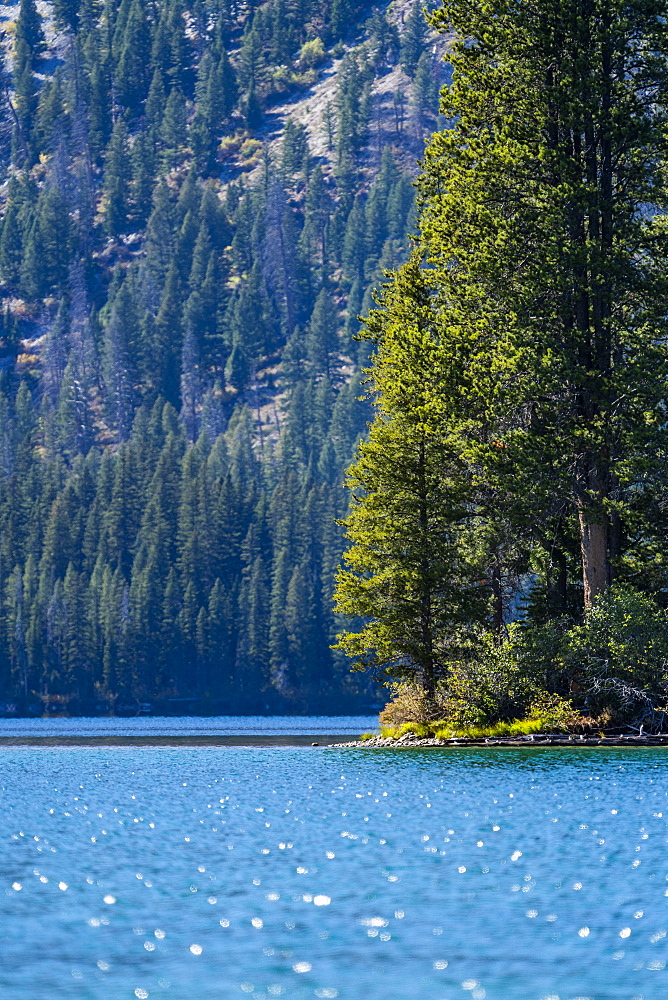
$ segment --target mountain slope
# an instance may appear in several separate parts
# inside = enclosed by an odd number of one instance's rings
[[[434,125],[437,58],[416,4],[379,12],[338,2],[293,8],[274,0],[253,9],[166,0],[147,11],[138,0],[42,4],[22,0],[13,23],[5,20],[8,76],[0,133],[4,166],[0,260],[3,302],[1,338],[0,645],[3,696],[19,706],[46,704],[88,711],[149,700],[163,707],[186,697],[202,710],[348,707],[371,697],[329,648],[336,630],[330,595],[343,541],[334,520],[346,511],[341,477],[370,413],[358,386],[367,346],[351,340],[374,285],[405,252],[413,201],[409,172],[425,131]]]

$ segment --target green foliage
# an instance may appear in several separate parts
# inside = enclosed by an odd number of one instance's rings
[[[436,700],[429,703],[424,700],[423,692],[413,684],[405,683],[395,688],[395,696],[382,712],[380,718],[382,735],[396,739],[407,733],[440,739],[464,738],[475,739],[480,738],[565,732],[582,727],[582,719],[569,700],[558,695],[539,691],[527,704],[521,717],[495,720],[480,718],[479,722],[472,722],[453,708],[447,686],[442,685]]]
[[[629,721],[644,722],[649,729],[663,725],[663,712],[668,700],[668,615],[650,598],[627,585],[616,585],[598,598],[582,623],[564,632],[560,654],[565,668],[587,709],[594,715],[604,713],[612,723]]]
[[[484,725],[508,720],[523,714],[543,688],[544,680],[536,670],[536,665],[526,654],[519,626],[513,626],[508,638],[498,643],[492,634],[484,634],[475,641],[465,658],[452,665],[447,683],[448,693],[448,715],[456,725]]]
[[[415,679],[393,686],[393,697],[381,714],[381,724],[395,728],[409,724],[429,725],[435,735],[505,735],[507,726],[540,721],[544,731],[577,727],[595,722],[600,726],[642,724],[649,730],[663,727],[668,687],[668,616],[652,599],[626,585],[617,585],[599,597],[581,625],[573,625],[561,618],[542,625],[510,625],[507,636],[499,641],[491,633],[471,634],[461,644],[461,658],[450,661],[448,673],[437,685],[431,698]]]
[[[35,0],[20,0],[19,11],[15,31],[15,38],[17,47],[24,42],[34,59],[43,46],[44,42],[44,36],[41,25],[41,17],[37,10]]]
[[[409,76],[414,76],[425,47],[428,29],[424,14],[421,0],[413,0],[401,37],[400,60],[403,67]]]
[[[353,5],[352,0],[332,0],[330,20],[330,28],[331,34],[334,40],[339,40],[348,33],[352,19]]]
[[[439,84],[435,69],[433,58],[425,51],[420,57],[417,64],[412,90],[411,99],[412,111],[418,139],[422,139],[426,132],[432,130],[439,105]]]
[[[602,673],[612,675],[640,687],[651,688],[662,684],[668,669],[668,615],[649,597],[624,584],[611,587],[608,592],[600,596],[582,624],[574,627],[565,633],[565,657],[569,666],[591,674]]]
[[[379,346],[372,373],[374,393],[379,411],[367,441],[360,445],[358,459],[349,471],[348,485],[354,492],[353,508],[345,524],[347,538],[352,544],[344,555],[345,567],[337,577],[337,611],[364,619],[361,629],[341,634],[339,647],[365,664],[373,665],[396,675],[420,675],[428,698],[433,696],[436,680],[444,674],[463,625],[483,615],[485,593],[476,583],[479,573],[474,561],[467,558],[469,524],[455,457],[450,448],[444,422],[440,433],[428,420],[442,372],[436,362],[438,347],[432,310],[418,260],[413,258],[379,299],[381,306],[367,320],[367,332]]]
[[[350,474],[354,508],[346,523],[350,546],[339,582],[339,611],[360,622],[341,638],[341,647],[356,660],[420,682],[431,717],[442,680],[449,715],[458,727],[492,725],[524,717],[540,692],[573,696],[584,710],[622,701],[637,718],[643,703],[655,724],[663,687],[663,639],[626,631],[634,600],[652,636],[658,627],[652,605],[623,588],[604,598],[614,580],[639,582],[650,594],[666,590],[665,489],[668,268],[666,159],[668,8],[643,0],[576,7],[549,0],[536,5],[488,4],[445,0],[430,22],[455,37],[449,56],[454,74],[442,93],[442,112],[450,127],[431,136],[419,182],[420,213],[414,257],[393,274],[366,326],[376,349],[368,375],[378,414]],[[340,253],[345,277],[357,296],[369,271],[359,244],[383,239],[383,261],[392,257],[380,192],[373,190],[363,215],[358,201],[349,215]],[[402,36],[402,63],[416,77],[412,97],[416,125],[429,104],[425,24],[416,1]],[[348,64],[339,102],[341,121],[363,106],[362,61]],[[339,142],[340,184],[355,154],[353,145]],[[531,627],[507,626],[528,604]]]
[[[129,156],[126,125],[120,118],[114,127],[106,157],[105,186],[105,227],[110,236],[116,236],[123,232],[127,224],[128,218],[129,178]]]
[[[447,693],[447,687],[442,679],[435,686],[434,695],[428,698],[422,685],[412,680],[406,680],[392,683],[388,686],[392,696],[380,714],[380,725],[386,728],[396,728],[412,723],[420,725],[441,719],[446,711]]]
[[[396,62],[400,47],[399,34],[395,24],[383,13],[376,11],[370,19],[369,30],[371,44],[374,50],[374,57],[376,64],[391,63]]]
[[[453,81],[443,92],[443,114],[456,125],[434,135],[427,151],[421,189],[424,206],[420,222],[423,246],[442,299],[452,349],[467,352],[466,383],[471,388],[462,415],[462,447],[473,467],[484,469],[487,495],[507,512],[512,532],[549,552],[575,544],[580,549],[585,606],[609,585],[614,572],[624,574],[651,561],[643,535],[658,529],[647,522],[638,534],[632,527],[660,492],[663,472],[655,458],[665,449],[664,388],[668,356],[665,345],[666,253],[662,212],[667,198],[664,173],[666,106],[647,95],[664,91],[667,69],[649,53],[667,50],[665,23],[644,0],[627,7],[595,3],[575,16],[557,1],[530,8],[502,7],[491,34],[485,6],[446,2],[432,21],[460,38],[451,54]],[[638,60],[649,89],[637,90],[630,76],[616,69]],[[657,207],[658,215],[643,212],[648,201]],[[583,151],[594,141],[589,160]],[[622,174],[633,183],[618,183]]]
[[[249,89],[245,105],[244,114],[246,126],[250,130],[258,129],[262,121],[262,102],[253,82]]]
[[[325,49],[322,40],[318,36],[305,42],[302,46],[299,53],[299,63],[308,68],[316,67],[322,63],[326,57]]]
[[[56,26],[62,29],[76,31],[78,23],[79,9],[80,4],[78,0],[54,0],[53,5],[53,15]]]

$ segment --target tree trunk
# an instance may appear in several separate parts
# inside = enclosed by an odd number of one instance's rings
[[[426,459],[426,451],[424,437],[419,444],[418,464],[419,516],[422,554],[421,561],[420,625],[421,633],[421,658],[422,662],[421,681],[424,694],[428,703],[434,703],[436,678],[432,621],[431,569],[429,558],[430,546],[430,528],[427,498],[427,489],[425,473]]]
[[[610,583],[610,564],[608,552],[608,523],[592,521],[588,511],[580,504],[578,510],[580,530],[580,542],[583,568],[584,600],[585,609],[591,608],[596,598],[607,589]]]

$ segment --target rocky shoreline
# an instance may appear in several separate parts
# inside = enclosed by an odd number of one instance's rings
[[[603,746],[607,747],[652,746],[668,746],[668,734],[654,735],[633,734],[627,735],[584,735],[540,734],[511,737],[463,738],[440,739],[429,737],[421,737],[408,733],[398,738],[378,736],[368,739],[335,744],[330,748],[344,749],[348,748],[361,749],[393,749],[479,747],[522,747],[526,748],[538,746],[561,747]]]

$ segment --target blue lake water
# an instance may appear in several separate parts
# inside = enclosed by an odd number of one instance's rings
[[[378,716],[224,716],[202,717],[141,717],[45,718],[28,718],[0,719],[0,740],[14,738],[53,740],[82,738],[82,742],[104,741],[103,739],[147,742],[161,740],[187,741],[197,738],[214,742],[235,739],[250,741],[254,738],[261,740],[304,739],[308,737],[343,736],[356,739],[363,731],[378,731]]]
[[[103,746],[74,747],[0,746],[0,1000],[119,1000],[137,998],[188,1000],[339,998],[346,1000],[661,1000],[668,995],[668,780],[666,751],[660,749],[528,749],[360,750],[301,747]],[[209,720],[186,720],[195,728]]]

